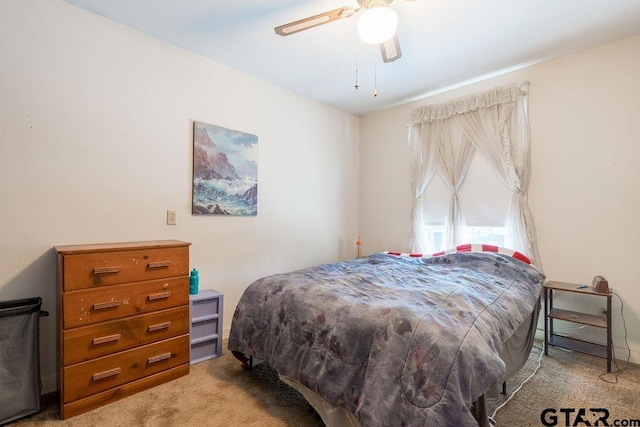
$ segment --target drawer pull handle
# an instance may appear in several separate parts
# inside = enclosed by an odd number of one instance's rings
[[[120,374],[122,369],[118,367],[113,369],[98,373],[93,374],[92,379],[92,380],[96,381],[102,379]]]
[[[165,353],[152,357],[148,358],[148,364],[152,364],[157,362],[171,358],[171,353]]]
[[[148,263],[148,267],[149,269],[160,268],[169,267],[171,263],[170,261],[160,261],[158,262],[152,262]]]
[[[114,301],[110,301],[106,302],[96,303],[93,305],[93,309],[96,310],[105,309],[115,307],[122,305],[122,300],[116,300]]]
[[[98,345],[110,342],[117,341],[121,338],[121,334],[113,334],[115,335],[103,336],[105,337],[94,338],[92,342],[93,345]]]
[[[94,273],[95,275],[102,274],[117,273],[121,271],[121,267],[119,266],[115,266],[111,267],[98,267],[94,268]]]
[[[150,301],[162,299],[166,299],[170,297],[171,296],[171,292],[161,292],[163,293],[152,294],[148,296],[148,300]]]
[[[152,332],[164,329],[167,329],[171,327],[171,322],[164,322],[166,323],[155,324],[157,325],[152,325],[148,326],[148,332]]]

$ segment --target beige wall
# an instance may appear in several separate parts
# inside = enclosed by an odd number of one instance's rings
[[[262,276],[354,256],[358,225],[358,118],[314,102],[234,70],[143,35],[58,0],[4,0],[0,2],[0,290],[0,300],[42,296],[51,316],[41,319],[41,366],[45,392],[55,390],[56,282],[56,258],[54,245],[162,239],[179,239],[191,242],[191,265],[200,271],[202,289],[215,289],[225,294],[224,328],[228,331],[233,311],[242,291],[250,282]],[[254,134],[259,137],[259,173],[258,216],[224,218],[190,215],[192,160],[192,122],[196,120]],[[177,226],[164,225],[168,208],[177,211]]]
[[[529,201],[536,224],[540,254],[545,272],[549,279],[590,284],[594,275],[604,275],[624,302],[624,311],[633,360],[640,363],[640,263],[637,259],[640,236],[640,89],[640,37],[635,37],[523,69],[362,118],[361,123],[360,231],[367,252],[386,250],[408,250],[409,217],[412,202],[409,187],[409,161],[406,126],[411,109],[425,104],[442,102],[512,82],[529,80],[531,84],[529,104],[532,145],[532,169]],[[625,359],[627,355],[619,301],[614,297],[614,340],[617,357]],[[597,314],[604,304],[592,299],[564,298],[559,302]],[[586,328],[567,333],[604,342],[602,334]]]

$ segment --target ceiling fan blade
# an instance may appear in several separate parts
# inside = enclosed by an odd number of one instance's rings
[[[387,63],[395,61],[401,57],[402,55],[398,39],[397,34],[385,42],[379,44],[383,61],[383,62]]]
[[[319,14],[286,24],[275,27],[273,31],[282,36],[286,36],[321,25],[340,19],[352,16],[357,10],[352,7],[345,7]]]

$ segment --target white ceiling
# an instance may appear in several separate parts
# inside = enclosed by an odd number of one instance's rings
[[[403,57],[392,63],[382,63],[377,47],[357,42],[356,30],[357,15],[285,37],[276,35],[272,27],[345,6],[359,6],[355,0],[66,0],[70,3],[147,34],[339,109],[358,115],[373,112],[487,76],[498,74],[560,56],[640,34],[640,0],[396,0],[389,6],[397,12],[399,19],[398,36]],[[354,89],[357,57],[359,89]],[[373,96],[374,80],[377,80],[378,97]]]

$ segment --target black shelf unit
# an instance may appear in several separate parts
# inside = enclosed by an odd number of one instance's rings
[[[576,351],[600,357],[607,359],[607,372],[611,372],[611,365],[613,353],[612,322],[612,312],[611,307],[612,293],[603,293],[597,292],[590,286],[554,281],[549,281],[544,284],[545,318],[545,355],[548,355],[548,347],[551,345]],[[572,292],[595,297],[606,298],[607,309],[606,316],[601,316],[553,307],[553,298],[554,292]],[[554,330],[554,320],[561,320],[596,327],[606,330],[607,345],[603,345],[556,334]]]

